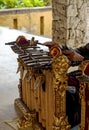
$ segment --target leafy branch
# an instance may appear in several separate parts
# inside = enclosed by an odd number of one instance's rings
[[[35,7],[46,6],[50,5],[50,1],[52,0],[0,0],[0,9],[4,9],[13,8],[17,8],[30,7]]]

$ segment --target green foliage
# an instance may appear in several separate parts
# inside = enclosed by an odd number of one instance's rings
[[[4,8],[4,4],[3,0],[0,0],[0,8]]]
[[[4,9],[5,8],[14,8],[17,4],[17,0],[3,0]]]
[[[52,0],[43,0],[45,6],[46,6],[50,5],[51,1]]]
[[[40,0],[23,0],[24,6],[27,7],[31,7],[44,6],[44,2]]]
[[[23,0],[24,6],[27,7],[33,7],[33,5],[31,1],[32,0]]]
[[[30,7],[35,7],[42,6],[49,5],[50,1],[51,0],[0,0],[0,9],[4,9],[5,7],[5,9],[12,8],[17,8]]]

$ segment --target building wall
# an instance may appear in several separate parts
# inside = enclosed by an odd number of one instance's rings
[[[86,34],[87,30],[86,32],[87,26],[87,10],[88,0],[56,0],[52,0],[53,19],[53,34],[52,32],[53,39],[54,41],[60,44],[66,44],[72,47],[74,46],[75,47],[81,44],[85,44],[86,42]]]
[[[86,16],[86,13],[88,17],[89,11],[88,12],[87,14],[86,10],[86,6],[89,6],[89,4],[88,0],[62,0],[64,1],[58,0],[53,0],[52,3],[52,8],[50,7],[40,7],[32,8],[14,9],[0,10],[0,26],[7,26],[11,28],[15,28],[20,30],[24,30],[28,32],[29,33],[46,36],[47,37],[52,37],[52,39],[56,42],[60,44],[69,44],[67,45],[72,46],[76,47],[76,46],[81,44],[85,44],[87,39],[89,39],[88,37],[86,40],[86,28],[89,28],[87,25]],[[89,9],[89,7],[87,8]],[[87,24],[89,25],[89,23]],[[89,40],[88,41],[89,43]]]
[[[13,28],[26,31],[33,34],[42,35],[47,37],[51,37],[52,35],[52,11],[51,7],[35,7],[37,8],[33,8],[19,9],[14,9],[0,10],[0,26],[6,26],[10,28]]]

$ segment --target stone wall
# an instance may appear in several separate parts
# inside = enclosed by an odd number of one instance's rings
[[[87,13],[87,43],[89,43],[89,3],[88,1]]]
[[[81,44],[85,44],[86,42],[86,34],[87,22],[86,18],[87,14],[87,1],[89,0],[52,0],[53,17],[53,21],[52,25],[53,29],[53,40],[58,43],[61,44],[66,44],[72,47],[75,47]]]
[[[25,31],[29,33],[40,35],[48,37],[52,37],[52,9],[49,5],[49,7],[40,7],[30,8],[14,9],[4,9],[0,10],[0,26],[7,26],[5,27],[13,28]]]

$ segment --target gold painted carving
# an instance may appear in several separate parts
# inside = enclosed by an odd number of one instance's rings
[[[25,130],[26,129],[27,130],[28,127],[28,130],[31,126],[32,128],[33,122],[34,120],[36,115],[34,114],[29,113],[25,113],[25,115],[21,118],[18,119],[18,126],[19,130],[22,129],[20,130]]]
[[[87,61],[83,61],[79,66],[78,69],[82,71],[82,76],[79,77],[79,80],[83,82],[87,82],[88,84],[89,80],[89,76],[84,73],[84,72],[86,68],[89,64],[89,60],[85,60]],[[88,71],[88,70],[87,69],[87,71]]]
[[[87,65],[89,64],[89,60],[86,60],[82,62],[79,66],[79,70],[82,70],[84,76],[84,70],[85,70]]]
[[[68,70],[69,66],[69,61],[66,56],[62,55],[59,56],[55,58],[53,64],[52,62],[53,77],[54,75],[53,82],[54,86],[55,98],[55,112],[54,121],[53,130],[70,130],[70,126],[68,122],[68,120],[66,116],[66,90],[68,85],[67,82],[67,78],[66,74]]]
[[[80,83],[79,94],[81,101],[81,123],[79,129],[80,130],[85,130],[85,117],[86,119],[85,114],[86,110],[86,106],[85,97],[86,99],[85,95],[86,83],[89,82],[89,77],[87,77],[84,73],[84,69],[85,71],[86,67],[89,63],[89,61],[83,61],[79,66],[79,70],[83,71],[82,72],[82,76],[79,77]],[[89,102],[88,103],[89,105]]]
[[[85,99],[85,93],[86,83],[82,82],[80,82],[80,86],[79,93],[80,99],[86,100]]]
[[[67,78],[66,74],[69,67],[69,61],[66,56],[60,55],[62,56],[57,57],[54,61],[52,65],[54,77],[54,82],[53,80],[54,84],[54,88],[58,91],[59,91],[59,95],[60,93],[61,95],[66,88],[67,82]]]
[[[70,125],[68,123],[68,118],[67,120],[66,116],[61,116],[60,118],[56,117],[54,117],[54,123],[53,130],[70,130]]]

